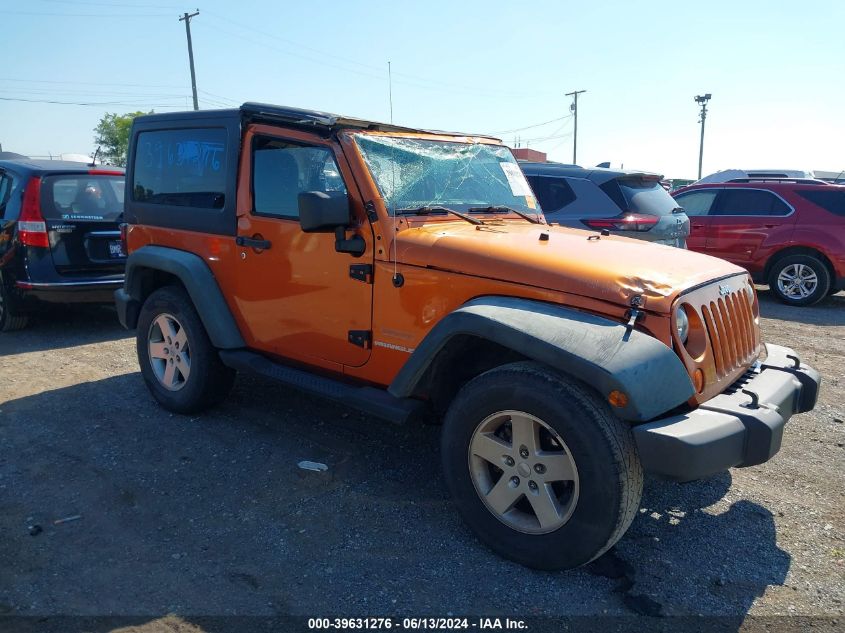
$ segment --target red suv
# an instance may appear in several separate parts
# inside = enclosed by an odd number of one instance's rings
[[[691,234],[687,239],[688,249],[719,257],[746,268],[756,283],[768,283],[772,292],[784,303],[800,306],[812,305],[845,287],[845,187],[812,180],[757,180],[745,178],[723,183],[695,184],[678,190],[672,194],[691,220]]]

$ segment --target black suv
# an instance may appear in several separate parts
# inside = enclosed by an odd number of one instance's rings
[[[610,169],[599,167],[591,168],[555,163],[520,162],[520,166],[536,195],[549,222],[575,228],[600,231],[605,230],[624,236],[672,246],[685,247],[690,230],[690,221],[661,184],[662,176],[639,171]]]
[[[0,160],[0,332],[20,329],[26,325],[29,313],[45,302],[113,302],[113,291],[123,285],[125,257],[119,227],[123,213],[124,171],[118,168],[102,168],[74,162],[29,160],[25,159]]]

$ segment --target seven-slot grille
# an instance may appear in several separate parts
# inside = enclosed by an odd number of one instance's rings
[[[758,336],[749,296],[744,288],[711,301],[701,306],[701,313],[704,318],[713,353],[717,377],[723,378],[741,366],[746,366],[754,361],[759,347]]]

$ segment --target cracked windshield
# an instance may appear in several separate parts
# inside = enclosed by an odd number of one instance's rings
[[[540,209],[528,184],[511,152],[505,147],[475,143],[462,143],[368,135],[356,135],[355,140],[391,213],[442,206],[463,212],[505,207],[530,214],[538,214]]]

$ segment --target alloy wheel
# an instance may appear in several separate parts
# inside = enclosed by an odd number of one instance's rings
[[[518,411],[500,411],[487,417],[478,425],[471,438],[468,454],[468,463],[472,480],[477,492],[487,508],[501,521],[510,527],[523,533],[538,534],[551,532],[559,528],[569,520],[578,501],[579,483],[576,465],[568,448],[559,435],[547,424],[533,415]]]
[[[792,299],[805,299],[811,296],[816,290],[818,286],[818,277],[814,270],[809,266],[801,263],[794,263],[783,268],[780,272],[777,279],[778,288],[783,295]]]
[[[171,391],[178,391],[184,387],[190,375],[191,369],[191,353],[186,331],[175,317],[169,314],[162,313],[155,318],[151,324],[148,335],[148,348],[150,364],[157,379],[162,386]]]

